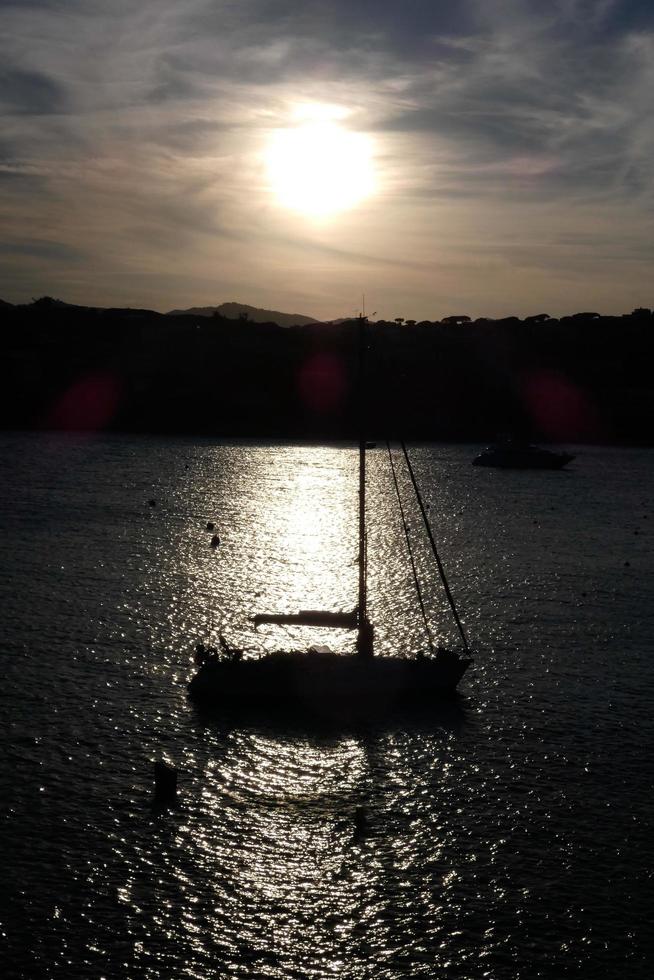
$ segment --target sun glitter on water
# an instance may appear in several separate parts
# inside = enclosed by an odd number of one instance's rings
[[[276,130],[270,140],[266,154],[266,160],[270,186],[280,204],[289,209],[311,216],[326,218],[352,208],[374,192],[374,178],[371,141],[368,137],[345,128],[340,121],[344,113],[328,106],[301,106],[296,112],[296,124],[288,128]]]

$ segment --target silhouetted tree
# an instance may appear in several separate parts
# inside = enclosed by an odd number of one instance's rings
[[[441,321],[443,324],[447,324],[456,325],[470,322],[471,318],[466,315],[453,315],[442,318]]]
[[[541,313],[539,314],[533,315],[525,317],[524,322],[527,323],[542,323],[550,319],[550,315],[546,313]]]

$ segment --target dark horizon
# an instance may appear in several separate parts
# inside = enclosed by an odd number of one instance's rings
[[[83,308],[44,298],[28,306],[4,306],[3,429],[75,429],[268,438],[351,439],[358,434],[356,403],[357,373],[355,321],[287,327],[219,316],[166,315],[147,310]],[[413,440],[486,441],[507,432],[538,441],[653,444],[654,384],[649,369],[654,351],[654,317],[649,309],[640,309],[619,317],[603,317],[591,312],[556,319],[540,317],[469,320],[455,315],[440,321],[374,321],[367,328],[367,413],[369,438],[400,437]]]

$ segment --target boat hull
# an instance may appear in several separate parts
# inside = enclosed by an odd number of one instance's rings
[[[243,708],[272,709],[289,708],[322,716],[338,714],[376,713],[419,705],[454,697],[458,683],[472,661],[454,654],[413,659],[378,657],[367,659],[330,653],[270,653],[259,659],[234,662],[220,660],[204,664],[188,684],[189,696],[198,704],[236,709]]]

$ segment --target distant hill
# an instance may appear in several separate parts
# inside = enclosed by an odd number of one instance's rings
[[[249,305],[232,302],[227,302],[218,306],[208,307],[196,307],[183,310],[177,310],[169,311],[168,315],[189,315],[210,317],[215,314],[230,319],[238,319],[243,318],[256,323],[275,323],[283,327],[299,325],[306,325],[319,322],[313,318],[299,314],[290,314],[277,311],[257,308]]]
[[[14,305],[0,299],[0,308],[7,310],[23,310],[38,314],[54,314],[68,312],[79,314],[104,314],[122,318],[147,317],[156,318],[164,315],[152,310],[135,308],[107,308],[83,306],[69,303],[49,296],[44,296],[34,300],[30,303]]]

